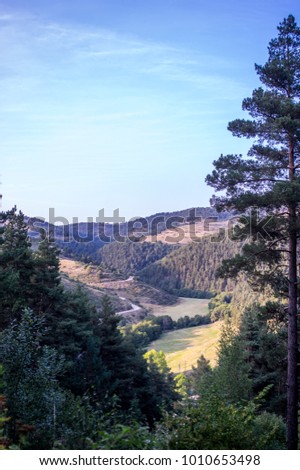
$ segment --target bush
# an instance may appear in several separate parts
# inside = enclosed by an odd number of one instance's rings
[[[265,412],[261,415],[257,415],[257,406],[252,402],[246,405],[236,405],[227,403],[219,397],[209,396],[196,399],[187,399],[177,406],[176,414],[168,415],[159,431],[164,435],[168,435],[167,449],[178,450],[221,450],[225,449],[236,450],[247,449],[251,450],[272,449],[285,449],[285,442],[284,423],[280,417]]]

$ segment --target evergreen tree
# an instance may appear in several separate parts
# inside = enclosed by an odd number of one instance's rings
[[[251,382],[249,375],[249,365],[246,360],[244,345],[240,338],[232,327],[228,320],[223,327],[219,344],[217,368],[214,371],[214,375],[213,380],[216,387],[216,393],[228,402],[239,403],[249,399],[250,398]]]
[[[244,352],[244,357],[249,367],[249,376],[251,380],[252,395],[255,396],[267,387],[269,388],[265,406],[266,410],[285,415],[286,388],[287,364],[286,365],[287,348],[286,341],[287,337],[286,324],[287,324],[282,305],[270,302],[263,306],[254,305],[246,310],[241,322],[239,336]]]
[[[88,386],[85,380],[85,374],[83,363],[89,347],[93,333],[93,319],[96,314],[95,308],[90,302],[86,294],[82,288],[78,287],[77,289],[71,292],[67,292],[63,291],[61,295],[47,311],[44,316],[47,329],[43,337],[43,344],[53,347],[61,354],[65,356],[65,366],[62,381],[65,387],[69,388],[73,393],[81,395],[87,390]]]
[[[63,289],[60,276],[59,267],[59,251],[49,240],[45,233],[41,231],[41,240],[37,250],[34,254],[35,269],[32,281],[32,287],[35,292],[34,307],[35,311],[39,313],[45,313],[53,308],[62,297]]]
[[[256,139],[249,152],[247,158],[237,155],[222,156],[214,162],[215,170],[205,180],[218,191],[227,190],[226,196],[216,199],[218,209],[226,208],[244,211],[254,206],[262,211],[263,220],[256,220],[250,217],[252,244],[244,246],[243,256],[236,256],[233,262],[227,263],[223,271],[234,277],[238,271],[243,271],[255,277],[260,277],[260,281],[272,282],[281,291],[287,290],[288,300],[288,375],[287,400],[288,449],[296,449],[298,445],[297,336],[297,240],[300,230],[299,219],[300,195],[300,29],[295,22],[295,18],[291,15],[278,26],[278,36],[269,43],[269,58],[264,66],[255,66],[260,79],[265,87],[254,90],[252,96],[243,100],[243,109],[249,112],[252,120],[237,119],[229,124],[228,128],[235,136]]]
[[[202,390],[203,384],[203,382],[208,378],[206,377],[211,376],[212,370],[211,366],[210,365],[210,361],[205,358],[203,354],[198,358],[196,366],[192,366],[192,371],[190,375],[191,391],[193,395],[198,392]]]
[[[151,426],[162,417],[163,409],[169,409],[173,402],[179,396],[175,391],[175,383],[162,357],[159,365],[152,362],[148,365],[142,354],[142,350],[137,349],[130,335],[124,337],[121,333],[118,326],[120,319],[113,311],[108,297],[104,297],[102,310],[94,320],[94,326],[93,335],[89,338],[87,354],[83,356],[81,367],[84,371],[86,384],[89,384],[89,390],[94,392],[95,401],[99,403],[102,409],[107,412],[112,411],[116,402],[123,414],[123,420],[128,421],[128,411],[130,411],[130,419],[136,418],[140,421],[145,421]],[[164,364],[163,370],[160,368]]]
[[[102,364],[102,376],[101,381],[98,381],[98,388],[97,392],[99,397],[111,396],[116,395],[125,399],[127,392],[131,385],[132,378],[127,364],[128,355],[127,346],[125,341],[118,328],[119,323],[121,318],[116,315],[111,305],[109,298],[105,296],[102,301],[102,309],[96,320],[95,318],[94,335],[98,341],[98,354]]]
[[[0,260],[0,330],[4,329],[15,318],[20,317],[23,308],[27,307],[32,296],[32,277],[34,273],[34,262],[26,224],[22,212],[17,213],[16,208],[0,216],[4,224],[1,231]]]
[[[60,409],[64,397],[57,378],[63,366],[63,362],[55,350],[46,346],[41,347],[41,342],[44,326],[43,318],[37,316],[30,310],[24,310],[18,323],[15,319],[6,330],[3,336],[0,353],[0,359],[4,369],[4,390],[7,400],[8,413],[10,418],[8,423],[9,435],[13,442],[18,442],[18,433],[26,427],[27,432],[31,432],[35,448],[49,448],[49,441],[55,440],[56,414],[55,408]]]
[[[151,416],[150,425],[152,426],[156,420],[161,419],[164,411],[170,411],[173,407],[174,401],[178,400],[180,396],[176,389],[176,383],[169,367],[168,367],[165,355],[162,351],[151,350],[143,355],[147,362],[147,366],[149,377],[147,387],[148,403],[151,407]]]

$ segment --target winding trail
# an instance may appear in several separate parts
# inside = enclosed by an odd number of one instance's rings
[[[117,315],[123,315],[130,314],[135,311],[139,311],[142,310],[141,307],[135,304],[134,304],[127,299],[119,296],[120,299],[126,301],[130,303],[131,307],[131,309],[119,312],[116,312]]]

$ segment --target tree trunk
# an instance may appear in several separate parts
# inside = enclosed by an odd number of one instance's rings
[[[289,205],[288,211],[289,237],[288,243],[289,247],[288,272],[289,292],[288,315],[288,363],[287,386],[287,444],[289,450],[298,450],[298,378],[297,363],[298,357],[297,306],[298,302],[297,283],[297,233],[296,226],[297,222],[296,203]],[[294,161],[294,151],[292,143],[290,141],[289,162],[289,180],[293,182],[295,170]]]
[[[298,355],[297,338],[297,269],[296,256],[297,240],[296,236],[292,233],[289,240],[289,294],[288,317],[288,372],[287,409],[287,427],[288,449],[293,450],[298,449],[298,394],[297,371],[297,359]]]

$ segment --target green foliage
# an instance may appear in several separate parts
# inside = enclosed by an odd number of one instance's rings
[[[230,321],[225,322],[220,339],[217,366],[212,370],[208,369],[204,359],[198,363],[198,367],[194,369],[191,377],[193,386],[197,393],[202,394],[210,383],[215,386],[214,393],[229,402],[238,403],[246,401],[267,389],[263,409],[285,416],[286,384],[286,358],[287,354],[286,339],[287,334],[286,325],[286,317],[283,304],[270,302],[263,306],[254,305],[246,309],[238,329],[233,327]],[[199,367],[199,374],[196,373]]]
[[[34,262],[32,252],[30,248],[31,245],[27,233],[27,226],[24,219],[24,215],[20,212],[18,214],[15,207],[10,213],[1,214],[1,219],[5,219],[5,224],[1,231],[0,242],[0,330],[6,327],[12,319],[18,317],[23,308],[27,307],[32,297],[31,281],[34,271]]]
[[[106,430],[99,431],[96,440],[92,445],[92,449],[103,450],[151,450],[160,449],[162,444],[162,439],[151,432],[148,427],[139,425],[141,424],[136,422],[128,425],[118,424]]]
[[[157,419],[161,419],[164,411],[168,410],[169,412],[173,407],[173,403],[181,397],[176,390],[176,384],[170,369],[167,364],[165,355],[162,351],[158,352],[154,350],[149,350],[144,356],[147,362],[147,368],[150,380],[149,381],[149,387],[148,391],[153,400],[150,401],[153,415],[157,421]],[[152,426],[155,421],[149,422]]]
[[[62,371],[63,361],[54,350],[46,346],[41,347],[40,341],[42,336],[43,320],[29,310],[25,310],[19,324],[15,320],[3,335],[0,359],[4,368],[5,393],[7,400],[7,405],[10,418],[9,425],[9,434],[14,443],[18,438],[18,422],[31,426],[31,438],[35,445],[45,448],[55,437],[55,408],[59,409],[63,401],[63,392],[58,383],[58,374]]]
[[[177,406],[176,413],[167,416],[161,428],[161,432],[167,436],[167,449],[178,450],[217,450],[228,449],[232,450],[247,449],[285,449],[285,428],[282,419],[274,415],[265,413],[261,415],[257,415],[257,405],[253,402],[243,406],[231,404],[212,394],[204,396],[199,399],[187,399]]]
[[[95,438],[96,439],[99,420],[97,410],[93,407],[90,399],[87,395],[79,396],[75,396],[70,392],[66,390],[64,392],[64,400],[61,408],[57,410],[55,440],[48,444],[52,444],[52,449],[65,449],[70,450],[87,449],[91,449],[91,444]]]
[[[159,338],[164,332],[169,331],[209,324],[211,321],[209,315],[197,315],[193,317],[184,316],[176,321],[167,315],[159,316],[149,316],[146,319],[133,325],[129,325],[125,327],[121,328],[121,332],[125,335],[130,337],[136,347],[141,348],[147,347],[152,342]]]
[[[198,207],[179,211],[158,213],[150,216],[132,221],[122,224],[119,226],[111,224],[98,224],[94,227],[90,224],[73,225],[71,229],[72,233],[90,234],[94,233],[92,240],[85,242],[84,237],[82,241],[71,240],[66,243],[62,240],[55,241],[65,256],[74,258],[82,261],[88,263],[102,264],[112,271],[116,274],[125,275],[131,275],[164,256],[178,247],[175,245],[166,245],[156,241],[155,236],[168,228],[170,223],[175,221],[179,217],[182,221],[191,222],[197,217],[204,219],[217,215],[216,209],[209,207]],[[138,224],[142,229],[143,235],[136,237],[134,233]],[[220,220],[227,220],[231,214],[224,212],[218,216]],[[144,242],[144,235],[152,235],[153,237],[153,243]],[[99,232],[105,235],[105,241],[102,241],[98,236]],[[56,228],[56,235],[62,237],[58,226]],[[69,233],[70,226],[64,227],[64,232]]]
[[[230,402],[237,403],[248,400],[250,396],[251,384],[249,376],[249,366],[246,359],[245,348],[243,343],[232,327],[229,322],[226,322],[223,328],[219,344],[218,359],[217,367],[214,371],[214,382],[217,388],[219,395]]]
[[[158,369],[160,373],[165,374],[169,374],[170,370],[167,364],[166,357],[163,351],[157,351],[153,349],[151,350],[150,350],[144,354],[144,358],[145,358],[150,367],[154,366]]]
[[[222,292],[214,297],[209,303],[208,306],[210,314],[211,321],[215,321],[226,318],[231,317],[231,310],[230,305],[232,298],[232,293],[228,292]]]
[[[4,372],[3,367],[0,363],[0,450],[2,450],[7,448],[9,444],[9,440],[7,439],[5,427],[9,421],[9,417],[7,415],[6,400],[6,396],[2,395],[4,386],[3,381],[3,376]]]
[[[207,385],[210,381],[212,374],[212,368],[209,361],[202,354],[197,361],[196,366],[192,366],[192,371],[189,377],[189,381],[190,391],[192,395],[199,393],[206,389]]]
[[[129,326],[126,330],[126,334],[131,336],[135,346],[141,348],[145,347],[152,341],[159,338],[162,334],[163,330],[162,326],[157,322],[156,322],[154,318],[148,319],[147,318],[136,324]]]
[[[39,243],[37,251],[33,253],[34,265],[34,274],[31,280],[32,291],[34,291],[34,307],[35,311],[41,314],[52,310],[54,306],[58,303],[62,296],[63,290],[60,279],[59,264],[59,251],[42,232],[41,235],[41,242]]]
[[[67,242],[60,240],[56,238],[56,244],[61,251],[64,256],[69,258],[73,258],[77,260],[81,261],[85,263],[92,263],[99,264],[98,250],[104,245],[104,242],[100,241],[98,237],[88,242],[71,240]]]
[[[255,305],[245,311],[240,327],[239,336],[244,352],[244,356],[249,368],[249,376],[251,380],[251,384],[252,394],[255,395],[267,387],[271,385],[268,393],[266,402],[264,406],[266,410],[274,412],[285,416],[286,412],[286,392],[287,370],[287,320],[284,306],[279,303],[271,303],[271,302],[262,307]]]
[[[182,398],[187,398],[189,390],[188,391],[189,385],[189,381],[187,377],[184,373],[178,373],[174,378],[176,385],[176,390]]]
[[[196,424],[196,415],[203,421],[204,409],[194,416],[192,401],[187,398],[190,393],[197,393],[208,407],[209,416],[214,417],[210,398],[215,397],[220,416],[215,425],[220,427],[220,434],[210,441],[215,445],[223,432],[227,443],[234,443],[233,434],[240,431],[241,424],[251,422],[251,430],[264,433],[265,441],[260,441],[261,448],[280,447],[279,430],[283,428],[280,419],[268,414],[248,418],[244,401],[270,385],[264,409],[280,412],[284,385],[284,336],[285,332],[284,311],[270,304],[252,311],[241,323],[237,336],[228,327],[222,337],[218,365],[214,371],[202,356],[188,379],[183,373],[173,378],[162,352],[149,351],[143,358],[141,349],[164,331],[203,324],[210,321],[208,316],[183,317],[175,322],[169,316],[149,317],[139,324],[124,328],[125,335],[120,332],[120,316],[115,314],[108,298],[104,298],[101,312],[93,306],[82,289],[65,293],[60,282],[58,252],[47,239],[43,238],[37,251],[33,252],[30,248],[24,216],[13,211],[6,215],[7,225],[3,227],[0,250],[0,295],[2,330],[0,362],[4,365],[4,382],[0,394],[7,409],[0,409],[0,428],[4,426],[10,440],[21,448],[92,449],[142,449],[177,448],[177,424],[184,419],[185,408],[206,447],[209,440],[201,423]],[[202,253],[201,263],[204,271],[217,266],[217,259],[211,262],[212,252],[205,240],[201,249],[192,246],[181,254],[181,247],[157,263],[162,263],[179,253],[180,264],[197,269],[199,265],[195,258]],[[156,256],[161,248],[156,247],[153,252],[143,243],[140,248],[125,247],[134,256]],[[230,298],[223,294],[211,300],[212,310],[225,309]],[[189,448],[200,445],[192,431]],[[169,413],[163,426],[155,433],[155,428],[167,412]],[[242,437],[244,443],[251,443],[252,435],[245,432]],[[187,446],[188,438],[183,433],[184,423],[180,430],[183,444]],[[7,447],[6,434],[0,437],[0,443]],[[200,292],[200,284],[191,286],[193,292]],[[272,354],[275,348],[281,353],[275,359]],[[184,272],[183,279],[190,279],[188,272]],[[185,397],[183,405],[176,403]],[[232,430],[224,431],[226,427],[232,425]]]

